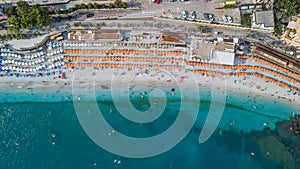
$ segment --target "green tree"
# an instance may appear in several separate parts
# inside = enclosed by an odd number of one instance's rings
[[[19,37],[21,39],[25,39],[26,36],[24,34],[20,34]]]
[[[8,30],[12,32],[13,33],[19,33],[21,28],[19,18],[16,16],[14,15],[12,16],[7,20]]]
[[[69,28],[70,28],[70,24],[68,23],[66,23],[66,27]]]
[[[118,8],[126,8],[127,7],[127,3],[126,2],[122,2],[122,0],[115,0],[114,3],[115,7]]]
[[[88,3],[87,8],[89,9],[93,9],[94,7],[94,5],[92,3]]]
[[[115,8],[115,4],[113,3],[109,3],[108,8],[110,9]]]
[[[42,28],[42,27],[47,25],[47,23],[48,25],[50,21],[50,17],[47,12],[48,11],[43,10],[40,8],[36,6],[33,6],[31,12],[31,19],[33,24],[32,25],[32,26],[36,26],[40,28]],[[61,17],[58,17],[57,19],[58,23],[60,19],[61,21]]]
[[[18,15],[22,15],[30,12],[30,7],[28,3],[24,1],[20,1],[17,3],[16,10]]]
[[[243,14],[241,17],[241,24],[246,27],[251,27],[251,14],[249,13],[245,13],[247,14]]]
[[[36,26],[40,28],[50,23],[50,17],[48,13],[48,9],[42,8],[37,5],[31,6],[29,6],[27,2],[23,1],[19,1],[17,4],[16,9],[16,15],[13,15],[8,21],[8,26],[10,31],[14,34],[18,34],[20,31],[20,29],[27,29]]]
[[[122,0],[115,0],[114,3],[116,7],[118,7],[122,6],[122,2],[123,4]]]
[[[59,16],[54,19],[58,22],[61,22],[62,21],[62,17],[60,16]]]
[[[77,4],[73,7],[77,10],[78,9],[80,9],[80,5],[78,4]]]
[[[102,9],[107,8],[106,4],[100,4],[98,9]]]
[[[78,27],[79,25],[79,23],[78,22],[74,22],[73,25],[74,27]]]
[[[13,38],[11,34],[10,33],[7,37],[7,39],[12,40]]]
[[[88,7],[83,3],[81,4],[80,5],[80,9],[86,9]]]
[[[9,8],[5,8],[4,10],[4,13],[9,16],[16,15],[16,13],[13,7]]]
[[[57,10],[56,8],[55,13],[59,15],[60,14],[63,12],[58,9]]]
[[[100,5],[98,3],[94,3],[93,6],[94,9],[99,9],[100,7]]]

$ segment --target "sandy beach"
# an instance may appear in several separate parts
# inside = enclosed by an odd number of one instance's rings
[[[4,94],[0,95],[2,102],[8,101],[8,95],[14,95],[13,101],[27,101],[23,98],[17,96],[30,96],[33,98],[43,96],[44,100],[65,101],[69,101],[73,99],[72,92],[77,92],[80,88],[80,93],[90,95],[90,91],[95,89],[97,95],[109,95],[116,90],[116,87],[112,89],[112,85],[117,86],[123,89],[129,86],[129,90],[137,93],[148,92],[156,88],[161,89],[167,93],[170,93],[173,88],[178,92],[179,88],[178,86],[182,84],[182,89],[191,93],[192,95],[195,90],[199,90],[201,95],[210,95],[212,90],[223,92],[232,92],[243,95],[276,99],[279,101],[285,101],[296,106],[300,105],[299,93],[296,94],[288,89],[282,88],[275,84],[266,82],[264,80],[253,77],[228,77],[224,76],[216,77],[209,77],[194,73],[182,71],[178,71],[172,72],[172,74],[165,70],[141,70],[129,71],[126,69],[109,69],[98,70],[90,68],[83,68],[85,69],[67,72],[66,75],[67,79],[62,79],[51,77],[38,77],[32,78],[2,77],[0,82],[1,88],[0,92]],[[196,83],[199,87],[197,89],[189,87]]]

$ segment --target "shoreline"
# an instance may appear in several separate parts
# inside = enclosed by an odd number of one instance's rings
[[[82,70],[76,70],[76,77],[73,79],[74,73],[69,73],[68,79],[54,79],[51,77],[23,78],[9,77],[3,77],[0,83],[1,87],[0,92],[3,93],[1,101],[6,102],[5,96],[17,94],[25,96],[46,95],[53,95],[57,101],[72,101],[72,81],[75,85],[73,87],[77,87],[84,92],[91,92],[92,87],[95,87],[96,95],[107,95],[111,94],[112,90],[111,82],[120,89],[125,88],[130,78],[134,78],[134,80],[131,79],[130,90],[137,92],[150,91],[156,88],[161,88],[165,93],[169,92],[172,88],[177,86],[176,92],[179,90],[178,86],[182,83],[177,81],[181,76],[185,76],[183,88],[187,93],[193,93],[194,90],[189,88],[191,83],[196,83],[200,94],[211,95],[211,90],[224,92],[231,93],[234,95],[242,95],[249,96],[252,98],[258,98],[262,97],[281,102],[283,101],[295,106],[299,106],[300,104],[299,94],[295,95],[288,90],[252,77],[232,77],[228,78],[224,77],[214,77],[214,78],[198,75],[200,74],[187,74],[181,71],[171,75],[162,71],[150,71],[146,74],[142,73],[137,74],[131,73],[126,73],[125,69],[116,70],[116,69],[97,70],[89,69]],[[96,83],[94,86],[93,81],[96,77]],[[224,80],[226,80],[226,86],[221,86],[224,84]],[[194,82],[193,79],[189,75],[195,76]],[[59,97],[69,97],[60,99]],[[48,96],[43,99],[47,100]],[[18,102],[18,98],[16,98],[16,102]]]

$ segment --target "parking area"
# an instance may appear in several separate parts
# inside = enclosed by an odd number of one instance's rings
[[[216,22],[224,22],[223,15],[226,15],[230,17],[232,21],[231,23],[235,23],[240,24],[241,20],[240,19],[240,12],[238,8],[216,9],[222,5],[221,0],[218,0],[221,2],[219,3],[215,1],[199,0],[200,1],[170,2],[164,2],[161,4],[150,3],[146,3],[142,5],[143,11],[151,12],[155,11],[158,14],[162,14],[167,16],[168,17],[179,18],[184,19],[184,15],[186,15],[187,19],[192,19],[192,12],[194,11],[196,16],[195,19],[198,20],[202,20],[213,21],[209,19],[207,19],[204,15],[205,13],[210,14],[211,14]],[[183,14],[183,11],[186,11],[186,14]]]

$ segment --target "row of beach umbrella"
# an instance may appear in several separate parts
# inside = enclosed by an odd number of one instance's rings
[[[34,61],[24,61],[9,59],[11,60],[3,60],[2,63],[5,64],[12,64],[22,66],[20,65],[25,66],[30,66],[35,65],[46,62],[46,61],[48,62],[52,62],[59,61],[63,60],[64,56],[62,54],[61,56],[51,57],[53,58],[48,58],[47,60],[44,58],[37,59]]]
[[[283,67],[276,64],[270,62],[264,59],[254,56],[242,55],[244,56],[239,56],[236,58],[243,59],[251,59],[267,65],[272,67],[281,71],[297,78],[300,79],[300,74],[289,70]]]
[[[71,62],[78,61],[84,61],[88,60],[93,61],[136,61],[153,62],[182,62],[182,58],[159,58],[139,57],[128,57],[120,56],[112,57],[104,56],[106,57],[88,56],[65,56],[64,59],[66,61],[73,61]]]
[[[6,48],[0,48],[0,52],[10,52],[11,50],[12,49]]]
[[[107,63],[98,63],[100,64],[92,63],[68,63],[67,62],[66,67],[90,67],[107,68],[133,68],[146,69],[150,68],[155,69],[175,69],[180,70],[181,68],[181,66],[171,65],[157,65],[139,64],[125,64]]]
[[[175,46],[172,44],[166,44],[148,43],[87,43],[71,42],[67,42],[62,45],[65,47],[104,47],[108,46],[119,47],[130,47],[147,48],[160,48],[167,49],[172,48]]]
[[[298,87],[300,84],[300,80],[298,79],[293,78],[281,73],[275,71],[271,69],[260,66],[244,65],[228,65],[214,64],[210,64],[195,62],[186,62],[187,65],[198,66],[210,68],[228,69],[249,69],[251,70],[265,72],[281,78],[293,83],[297,85]]]
[[[203,76],[220,76],[224,75],[229,76],[255,76],[255,77],[264,79],[267,83],[268,82],[274,83],[284,88],[289,89],[290,89],[295,92],[299,92],[300,90],[300,89],[297,88],[286,83],[282,81],[280,81],[271,77],[263,75],[263,74],[255,72],[236,72],[226,73],[226,74],[222,72],[218,71],[203,70],[199,69],[194,69],[193,72],[201,74]]]
[[[64,53],[68,54],[69,53],[85,53],[83,54],[90,53],[96,53],[113,54],[132,54],[136,54],[153,55],[182,55],[185,53],[182,51],[161,51],[147,50],[143,50],[125,49],[120,49],[104,50],[94,49],[96,50],[86,49],[66,49],[65,48]]]
[[[6,66],[2,67],[3,70],[6,71],[4,70],[8,71],[23,72],[27,73],[28,72],[34,72],[43,70],[48,69],[53,69],[60,68],[60,67],[65,65],[65,63],[63,62],[58,62],[51,64],[47,65],[45,64],[34,67],[24,67],[24,68],[16,66]]]

